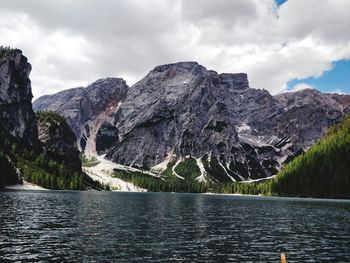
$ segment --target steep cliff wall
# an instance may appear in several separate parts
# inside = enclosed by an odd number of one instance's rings
[[[32,98],[31,83],[29,77],[31,66],[28,62],[27,58],[23,56],[20,50],[15,49],[7,52],[0,60],[0,120],[4,127],[5,132],[11,135],[18,140],[29,146],[38,146],[36,119],[33,111],[31,102]]]

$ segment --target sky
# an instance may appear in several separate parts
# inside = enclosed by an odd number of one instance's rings
[[[0,45],[7,45],[21,49],[32,65],[31,77],[33,94],[36,98],[44,94],[51,94],[61,90],[79,86],[85,86],[99,78],[110,77],[123,77],[130,86],[138,81],[157,65],[183,61],[196,61],[207,68],[220,72],[247,72],[251,88],[265,89],[274,94],[306,88],[312,88],[327,92],[350,94],[350,30],[350,0],[225,0],[115,0],[1,0],[0,11]]]

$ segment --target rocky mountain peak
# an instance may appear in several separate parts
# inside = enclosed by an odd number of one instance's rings
[[[183,61],[185,62],[180,62],[168,64],[160,65],[155,67],[150,73],[161,73],[170,70],[174,70],[180,72],[185,72],[197,70],[198,71],[204,71],[206,70],[204,66],[198,64],[197,62],[193,61]]]
[[[90,114],[84,126],[80,121],[80,134],[87,147],[82,147],[87,153],[106,154],[106,158],[123,165],[141,167],[148,169],[170,165],[174,175],[177,165],[183,165],[188,161],[196,164],[200,172],[197,180],[208,180],[225,182],[264,178],[275,174],[283,164],[308,147],[323,134],[328,127],[343,118],[350,109],[350,96],[345,98],[313,91],[296,92],[272,96],[268,91],[250,88],[247,73],[219,73],[207,69],[196,62],[179,62],[155,67],[142,79],[124,92],[122,96],[114,96],[116,104],[104,103],[104,97],[99,96],[99,110]],[[82,111],[82,115],[91,111],[91,107],[85,107],[70,105],[67,111]],[[58,94],[50,99],[63,104]],[[57,111],[67,115],[58,106]],[[103,91],[94,89],[97,95]],[[109,101],[114,97],[108,96]]]
[[[101,125],[108,117],[108,112],[116,110],[120,101],[124,98],[128,89],[129,88],[124,80],[120,78],[104,78],[96,81],[84,88],[80,87],[62,91],[56,94],[43,96],[36,100],[33,105],[35,111],[47,110],[56,112],[64,116],[67,122],[72,128],[78,140],[78,145],[80,149],[85,149],[87,143],[93,153],[95,150],[95,145],[91,146],[89,142],[89,138],[94,137]]]
[[[22,50],[14,49],[5,52],[0,58],[0,120],[3,124],[5,131],[23,143],[29,145],[38,145],[36,122],[35,115],[32,109],[32,105],[31,101],[33,96],[31,89],[31,83],[29,77],[31,66],[28,62],[27,58],[22,55]]]

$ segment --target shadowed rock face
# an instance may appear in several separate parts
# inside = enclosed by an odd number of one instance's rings
[[[118,133],[118,129],[113,125],[109,123],[105,122],[101,125],[101,127],[98,131],[98,135],[97,133],[95,144],[96,142],[96,150],[98,154],[102,154],[109,150],[111,146],[112,146],[119,140]]]
[[[29,77],[31,66],[20,50],[10,50],[4,57],[0,58],[0,121],[3,125],[3,128],[6,133],[11,135],[22,143],[31,146],[38,146],[36,121],[34,111],[33,113],[31,99],[32,101],[31,83]]]
[[[122,96],[115,96],[115,104],[88,115],[95,125],[87,129],[81,126],[75,134],[85,134],[98,153],[106,153],[106,157],[120,164],[149,168],[170,159],[170,155],[178,160],[182,160],[189,156],[196,158],[202,176],[209,175],[211,181],[225,181],[263,178],[275,174],[283,163],[313,144],[322,134],[327,127],[343,118],[350,110],[350,97],[345,95],[325,94],[312,90],[307,90],[275,96],[270,95],[266,90],[252,89],[249,85],[246,74],[222,74],[209,70],[195,62],[180,62],[156,67],[141,80],[124,92]],[[67,108],[68,111],[82,111],[80,115],[92,109],[73,105],[67,106],[58,94],[51,96],[50,100]],[[48,97],[46,96],[35,102],[36,109],[46,109],[43,103]],[[98,104],[106,105],[104,98],[100,95]],[[71,126],[77,127],[75,121]],[[75,90],[65,91],[68,94]],[[49,100],[46,104],[51,105]]]
[[[38,137],[45,150],[46,154],[51,158],[60,163],[63,162],[67,166],[77,171],[81,171],[81,161],[79,157],[79,151],[77,147],[75,134],[72,131],[69,125],[64,121],[59,123],[57,122],[50,122],[44,121],[39,118],[38,121]]]

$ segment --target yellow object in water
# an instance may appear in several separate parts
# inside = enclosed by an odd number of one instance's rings
[[[286,259],[286,255],[283,253],[281,253],[281,263],[287,263]]]

